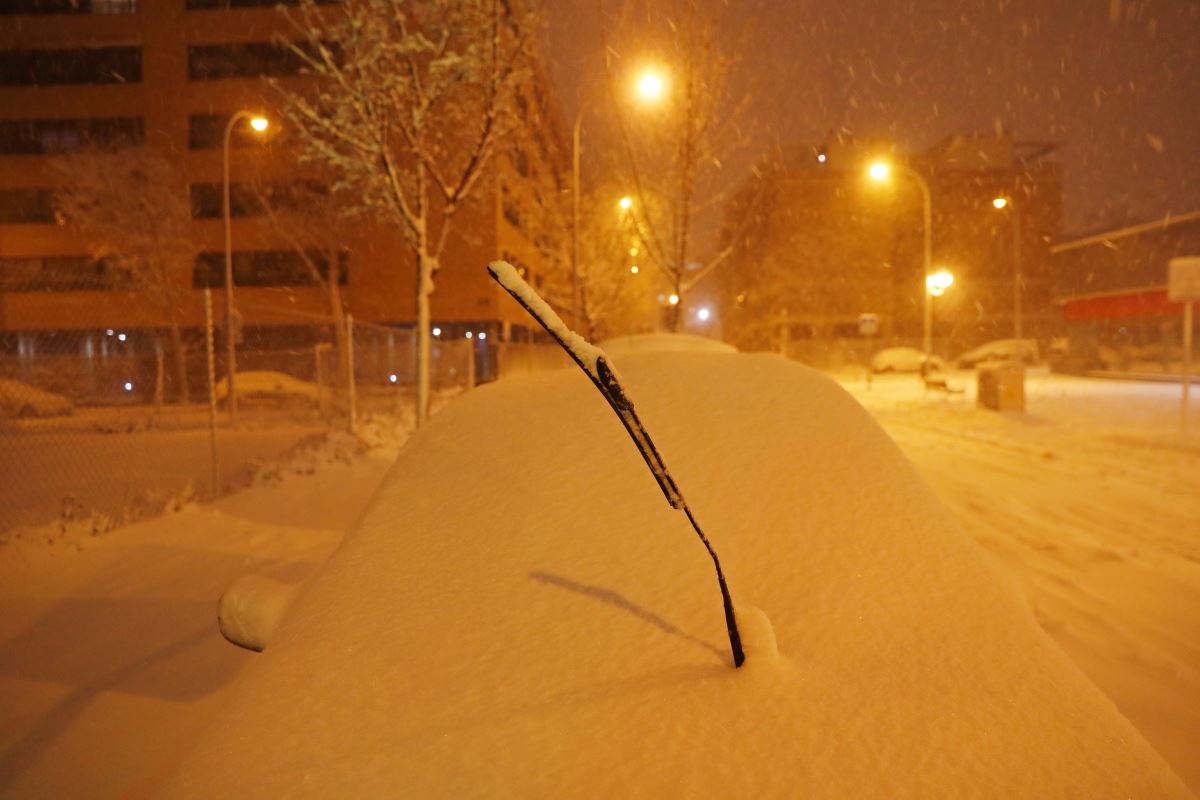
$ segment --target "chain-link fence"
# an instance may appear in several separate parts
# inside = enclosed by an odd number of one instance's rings
[[[247,326],[235,346],[234,404],[229,397],[226,341],[219,323],[209,340],[206,327],[67,330],[25,330],[0,333],[0,533],[13,528],[83,526],[101,530],[193,498],[208,499],[246,481],[261,464],[279,459],[306,441],[336,428],[352,428],[355,418],[375,413],[410,414],[414,402],[415,346],[412,326],[389,326],[283,310],[242,307],[251,320],[268,312],[279,324]],[[432,388],[445,393],[471,385],[479,378],[479,342],[463,338],[435,341],[431,366]],[[209,311],[218,324],[223,317],[219,307]]]

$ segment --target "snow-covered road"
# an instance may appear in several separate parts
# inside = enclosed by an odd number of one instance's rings
[[[207,428],[121,431],[75,430],[51,424],[0,430],[0,532],[19,526],[41,525],[52,521],[61,513],[66,498],[73,498],[83,509],[118,516],[156,498],[159,502],[191,485],[199,498],[211,495],[211,438]],[[235,486],[244,481],[255,465],[275,460],[304,439],[324,432],[328,426],[285,421],[218,432],[218,450],[224,484]]]
[[[997,413],[975,408],[969,372],[950,380],[969,389],[963,397],[926,394],[912,377],[875,380],[869,390],[860,379],[846,378],[842,383],[873,413],[978,542],[987,548],[1022,584],[1040,622],[1195,790],[1200,786],[1200,586],[1200,438],[1179,433],[1179,385],[1113,382],[1034,374],[1027,381],[1027,413]],[[1194,407],[1193,429],[1200,428],[1200,406]]]

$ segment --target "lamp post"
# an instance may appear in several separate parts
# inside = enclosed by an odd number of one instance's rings
[[[930,278],[932,266],[931,211],[931,193],[927,182],[918,172],[904,165],[895,165],[898,171],[914,180],[922,193],[923,205],[924,261],[923,273],[927,282]],[[923,318],[923,352],[927,361],[930,356],[931,347],[932,307],[931,296],[927,285],[921,288],[924,299]],[[883,161],[872,163],[869,169],[870,178],[878,182],[885,182],[889,178],[891,166]]]
[[[571,263],[572,293],[573,310],[578,325],[582,319],[584,300],[579,268],[580,224],[580,145],[583,116],[589,108],[586,99],[575,117],[572,140],[572,240]],[[638,80],[638,91],[643,98],[649,101],[659,101],[664,89],[664,82],[661,76],[653,72],[647,72]]]
[[[572,150],[572,250],[571,259],[572,303],[576,326],[580,325],[582,312],[582,295],[579,271],[580,221],[580,143],[582,119],[587,108],[586,104],[581,106],[576,116],[573,129]]]
[[[931,338],[932,324],[932,314],[933,298],[942,296],[945,292],[954,282],[954,276],[945,269],[941,269],[935,273],[927,273],[925,281],[926,287],[925,297],[926,319],[926,327],[925,332],[927,341]],[[930,356],[927,349],[925,355],[925,370],[928,366]]]
[[[225,303],[227,362],[227,390],[230,412],[231,425],[237,425],[237,397],[235,389],[236,353],[235,311],[233,297],[233,271],[231,235],[230,186],[230,141],[233,128],[239,120],[248,119],[252,128],[258,132],[265,131],[269,124],[267,119],[257,114],[243,110],[235,113],[231,116],[225,127],[223,139],[223,213],[225,248]]]
[[[1001,210],[1007,207],[1011,216],[1012,226],[1012,247],[1014,291],[1013,304],[1013,324],[1014,338],[1020,340],[1023,332],[1022,319],[1022,286],[1020,234],[1020,217],[1018,208],[1010,196],[999,196],[992,201],[995,208]]]

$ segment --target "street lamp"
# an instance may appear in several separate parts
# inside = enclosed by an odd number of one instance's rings
[[[932,297],[941,297],[954,282],[953,274],[942,268],[938,272],[926,275],[925,307],[928,313],[925,331],[927,342],[931,336],[932,324]],[[928,347],[925,352],[924,365],[928,366],[930,357]]]
[[[235,313],[233,298],[233,271],[231,235],[230,188],[230,142],[232,131],[237,122],[243,119],[249,120],[250,127],[257,132],[264,132],[269,126],[268,120],[261,115],[243,110],[233,114],[226,124],[223,140],[223,213],[225,244],[225,292],[227,367],[227,385],[231,425],[237,425],[237,396],[235,390],[236,356]]]
[[[954,276],[946,270],[942,269],[935,273],[926,276],[926,285],[929,296],[942,296],[949,287],[954,283]]]
[[[655,72],[651,71],[645,73],[639,78],[638,85],[638,92],[644,99],[652,101],[658,101],[664,92],[665,82],[661,75]]]
[[[915,181],[922,193],[923,205],[924,261],[924,276],[930,276],[932,259],[931,232],[931,195],[927,181],[916,171],[905,165],[894,165],[898,171]],[[931,337],[932,315],[931,294],[927,290],[922,292],[924,298],[923,321],[923,352],[927,360],[931,353]],[[871,164],[868,171],[869,176],[878,183],[888,181],[892,166],[882,160]]]
[[[571,262],[572,296],[573,311],[577,321],[582,319],[583,297],[579,269],[580,223],[580,145],[582,121],[588,106],[586,101],[581,104],[574,121],[572,143],[572,245]],[[638,90],[642,97],[648,100],[657,101],[661,96],[665,85],[663,79],[656,73],[649,72],[642,75],[638,83]]]
[[[991,202],[998,211],[1008,208],[1012,223],[1012,247],[1014,288],[1013,313],[1014,339],[1022,339],[1022,285],[1020,243],[1020,216],[1017,207],[1011,196],[998,196]]]

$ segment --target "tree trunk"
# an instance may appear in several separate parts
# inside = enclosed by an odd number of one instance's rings
[[[349,345],[346,327],[346,318],[340,288],[340,268],[335,253],[330,253],[330,270],[326,279],[327,284],[329,309],[333,322],[334,332],[340,370],[340,374],[348,387],[353,377],[350,373]]]
[[[682,276],[682,266],[680,266],[675,277],[673,289],[677,302],[670,307],[670,331],[674,333],[680,333],[682,329],[683,313],[682,315],[683,301]]]
[[[423,425],[428,416],[430,391],[431,329],[431,311],[430,297],[433,291],[433,272],[435,264],[423,245],[418,251],[416,303],[417,307],[416,333],[417,353],[416,387],[417,391],[416,422],[417,427]]]
[[[177,385],[177,396],[182,404],[190,403],[190,389],[188,380],[187,353],[178,323],[172,320],[169,326],[169,335],[172,355],[175,365],[175,378]]]

